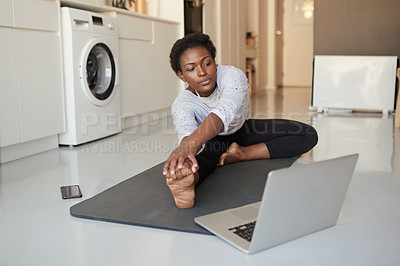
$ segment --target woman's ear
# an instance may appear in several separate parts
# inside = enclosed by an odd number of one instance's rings
[[[178,71],[177,73],[179,78],[184,82],[186,82],[186,80],[182,73],[180,72],[182,71]]]

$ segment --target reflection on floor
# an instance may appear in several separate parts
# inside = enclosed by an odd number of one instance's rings
[[[170,117],[99,141],[72,148],[64,147],[0,165],[0,265],[163,265],[186,265],[189,259],[192,263],[196,252],[211,255],[200,259],[197,265],[212,264],[217,261],[223,261],[225,265],[245,265],[252,259],[252,265],[264,265],[267,261],[283,264],[289,257],[301,265],[350,265],[381,265],[388,261],[390,265],[400,265],[400,213],[398,205],[400,201],[400,129],[393,129],[393,116],[384,117],[380,114],[360,114],[348,113],[318,114],[309,111],[311,89],[295,88],[275,91],[267,91],[253,96],[251,115],[256,118],[289,118],[312,124],[319,132],[319,142],[314,149],[299,159],[297,163],[307,163],[356,152],[361,155],[339,222],[332,234],[324,235],[328,238],[317,245],[331,247],[318,249],[319,255],[315,255],[315,243],[312,238],[292,243],[251,258],[245,257],[214,239],[202,236],[90,221],[72,218],[69,214],[69,207],[82,200],[61,200],[59,186],[77,183],[81,185],[84,200],[166,159],[178,143]],[[184,252],[179,252],[179,256],[172,256],[177,247],[181,247]],[[292,256],[272,256],[281,251]],[[296,252],[289,248],[294,245]],[[110,258],[107,254],[115,254]]]
[[[309,108],[311,100],[311,89],[307,88],[288,88],[284,89],[263,91],[252,96],[252,107],[250,111],[252,117],[259,118],[283,118],[292,119],[307,123],[311,122],[312,115],[309,111]]]

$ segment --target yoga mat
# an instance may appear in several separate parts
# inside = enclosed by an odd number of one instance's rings
[[[134,225],[196,233],[205,234],[212,234],[194,222],[195,217],[256,202],[261,200],[268,172],[275,169],[289,167],[297,158],[280,159],[256,160],[231,164],[221,167],[217,167],[196,189],[196,198],[194,207],[190,209],[180,209],[176,207],[173,198],[162,174],[163,163],[157,165],[102,192],[71,207],[70,212],[72,216],[80,218]]]

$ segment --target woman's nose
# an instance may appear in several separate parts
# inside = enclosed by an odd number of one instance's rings
[[[199,66],[198,69],[198,76],[202,76],[206,75],[206,73],[205,69],[201,66]]]

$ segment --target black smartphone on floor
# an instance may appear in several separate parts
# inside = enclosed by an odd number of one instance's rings
[[[64,186],[60,187],[61,192],[63,200],[64,199],[77,198],[81,198],[82,196],[82,194],[79,185],[71,185],[69,186]]]

